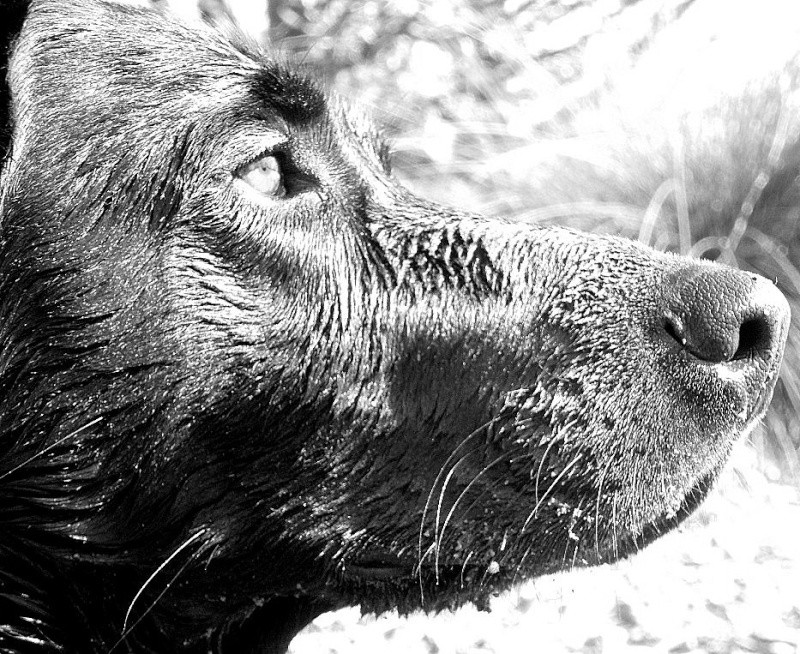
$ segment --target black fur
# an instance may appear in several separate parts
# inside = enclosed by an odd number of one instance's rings
[[[572,565],[612,560],[634,551],[681,521],[702,500],[736,438],[762,415],[774,385],[787,328],[787,304],[769,281],[718,266],[664,255],[625,240],[489,220],[417,199],[392,179],[384,146],[369,123],[296,71],[241,41],[180,24],[155,12],[90,0],[41,0],[32,4],[8,64],[13,145],[3,169],[0,289],[0,652],[279,652],[315,614],[357,602],[370,611],[444,608],[486,599],[519,580]],[[260,193],[247,183],[247,168],[267,153],[280,167],[285,195]]]

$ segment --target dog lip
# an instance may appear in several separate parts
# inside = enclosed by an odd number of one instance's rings
[[[413,571],[413,564],[387,551],[380,551],[366,554],[358,558],[353,562],[346,562],[343,566],[344,575],[373,580],[383,580],[408,576]]]
[[[754,422],[763,415],[771,399],[780,368],[781,355],[774,356],[770,353],[754,352],[751,357],[718,362],[701,361],[685,350],[671,346],[664,361],[670,366],[670,375],[680,383],[698,393],[701,387],[710,395],[722,393],[726,395],[729,414],[736,422],[740,429]]]

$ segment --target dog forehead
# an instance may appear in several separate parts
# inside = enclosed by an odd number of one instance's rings
[[[66,104],[93,109],[96,118],[106,110],[118,115],[128,105],[132,111],[142,107],[149,115],[188,116],[218,106],[230,106],[247,102],[272,110],[291,120],[314,118],[324,109],[323,93],[301,74],[282,65],[242,37],[226,35],[202,25],[189,26],[160,11],[99,0],[38,0],[33,4],[15,48],[10,67],[10,77],[16,98],[25,104],[58,110]]]

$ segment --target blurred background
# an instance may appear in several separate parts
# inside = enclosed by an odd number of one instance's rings
[[[800,79],[794,59],[800,50],[800,4],[793,1],[679,0],[364,0],[152,0],[187,18],[234,22],[288,61],[308,67],[333,91],[365,108],[392,140],[396,175],[422,196],[484,213],[542,224],[562,224],[637,238],[659,249],[721,260],[771,277],[791,300],[795,316],[786,358],[772,407],[764,422],[741,446],[717,490],[685,528],[659,541],[629,562],[540,579],[494,601],[491,614],[466,608],[452,615],[361,617],[357,608],[322,616],[296,638],[290,652],[476,653],[481,652],[752,652],[787,654],[800,651],[800,416],[800,233],[800,191],[795,189],[800,168]]]

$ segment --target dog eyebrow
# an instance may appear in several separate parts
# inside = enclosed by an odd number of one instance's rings
[[[310,121],[323,115],[325,108],[325,98],[323,93],[308,80],[294,72],[289,71],[276,64],[265,64],[256,74],[253,80],[253,89],[258,100],[268,106],[289,122],[300,123]]]

